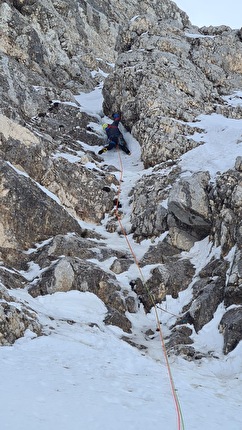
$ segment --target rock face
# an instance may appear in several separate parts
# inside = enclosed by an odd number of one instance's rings
[[[214,111],[223,94],[241,85],[241,41],[238,36],[238,32],[225,27],[200,29],[201,38],[193,35],[197,31],[185,20],[172,21],[168,18],[161,21],[159,15],[147,14],[142,16],[138,16],[126,24],[117,44],[119,54],[114,72],[105,80],[104,91],[105,102],[104,107],[106,113],[110,112],[113,106],[122,112],[125,123],[130,129],[142,146],[142,157],[146,167],[151,166],[170,159],[175,159],[197,144],[189,137],[184,136],[189,133],[189,127],[186,123],[193,120],[201,112],[206,113]]]
[[[198,29],[191,24],[186,14],[170,0],[97,1],[93,0],[7,0],[0,3],[0,96],[0,279],[1,285],[0,344],[11,344],[28,329],[37,335],[42,333],[36,314],[19,301],[15,307],[6,289],[26,289],[32,297],[74,290],[95,293],[107,306],[106,324],[114,324],[131,334],[132,328],[130,313],[138,312],[141,303],[146,313],[170,295],[174,300],[189,286],[191,293],[190,298],[168,335],[167,344],[171,351],[193,358],[202,357],[192,345],[190,324],[198,333],[211,319],[222,302],[226,308],[218,329],[224,334],[224,354],[230,352],[241,339],[242,270],[241,265],[242,233],[242,156],[238,157],[233,168],[211,179],[207,171],[182,173],[178,163],[180,157],[203,142],[196,137],[204,132],[194,123],[198,115],[216,113],[229,118],[242,118],[242,107],[227,104],[222,97],[242,87],[242,67],[241,32],[225,26]],[[134,259],[131,252],[110,246],[109,238],[122,237],[124,232],[119,230],[114,208],[119,194],[119,171],[97,155],[97,147],[103,144],[105,137],[101,127],[105,114],[110,117],[114,109],[121,112],[123,124],[140,143],[144,170],[126,198],[125,207],[119,207],[120,217],[125,219],[128,233],[139,243],[150,240],[150,246],[138,263],[146,275],[142,281],[133,270]],[[206,238],[215,247],[221,252],[196,270],[189,252],[194,244]],[[93,114],[77,95],[103,88],[104,106],[99,105]],[[232,304],[238,307],[227,310]]]
[[[200,240],[207,236],[210,232],[211,228],[210,211],[208,195],[209,181],[209,174],[205,172],[201,172],[193,175],[186,179],[182,179],[174,184],[169,194],[168,203],[168,210],[169,214],[168,221],[168,226],[172,244],[178,248],[189,250],[196,240]]]
[[[242,339],[242,329],[241,331],[242,324],[241,326],[242,320],[242,307],[238,307],[237,309],[232,309],[225,313],[219,325],[220,331],[224,333],[224,353],[226,354],[233,350]]]
[[[151,275],[144,285],[139,278],[134,285],[134,290],[137,294],[147,313],[156,304],[162,302],[168,294],[174,298],[178,298],[178,293],[186,289],[191,281],[195,270],[189,260],[179,260],[173,257],[174,258],[167,259],[166,263],[157,267],[151,271]]]
[[[166,206],[166,202],[171,184],[177,177],[177,172],[173,171],[169,175],[160,174],[148,175],[143,177],[135,186],[133,194],[133,209],[131,219],[134,236],[138,239],[147,237],[147,238],[159,236],[163,232],[167,231],[167,220],[168,212]]]
[[[1,301],[0,308],[0,345],[10,345],[16,341],[20,337],[24,336],[26,329],[30,330],[33,334],[37,335],[41,335],[41,324],[38,322],[37,315],[27,308],[24,304],[20,303],[13,303],[14,299],[10,297],[6,289],[0,283],[0,297]]]
[[[110,63],[114,62],[116,55],[114,48],[119,25],[138,13],[156,13],[156,7],[161,16],[188,22],[187,16],[168,0],[157,6],[151,2],[134,0],[127,5],[124,0],[118,2],[98,1],[81,1],[55,0],[51,1],[39,0],[24,1],[20,0],[9,0],[1,2],[0,6],[1,26],[1,67],[3,72],[1,90],[1,107],[8,117],[11,115],[29,118],[40,113],[48,100],[56,99],[73,100],[73,96],[82,90],[87,91],[93,89],[96,83],[100,81],[99,70],[110,72]],[[96,71],[94,80],[90,73]]]
[[[221,245],[223,254],[227,254],[230,249],[237,243],[240,250],[241,246],[241,235],[240,231],[241,227],[241,193],[242,189],[241,176],[241,171],[234,169],[218,177],[216,186],[213,193],[213,198],[215,205],[216,233],[215,238],[217,244]],[[239,160],[238,158],[235,165],[238,166]]]
[[[29,248],[33,243],[47,238],[58,233],[66,233],[72,231],[77,232],[81,234],[81,229],[77,222],[70,216],[52,199],[27,177],[20,174],[5,162],[1,162],[0,165],[1,172],[0,176],[1,210],[1,229],[0,248]],[[26,230],[26,219],[29,223],[29,228]],[[51,224],[51,219],[57,220]]]

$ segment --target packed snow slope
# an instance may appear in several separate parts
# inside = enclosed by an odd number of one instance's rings
[[[11,290],[10,294],[24,302],[37,312],[44,327],[46,336],[36,337],[30,330],[12,346],[0,348],[0,360],[1,430],[78,430],[82,429],[89,430],[145,430],[153,428],[177,430],[177,417],[164,355],[159,335],[156,331],[156,321],[154,309],[146,315],[141,305],[139,312],[129,316],[133,326],[133,336],[139,345],[139,334],[151,328],[156,334],[146,338],[146,349],[138,349],[123,340],[124,333],[117,327],[103,325],[106,308],[102,301],[91,293],[72,291],[33,298],[24,290]],[[170,356],[169,361],[176,391],[179,396],[185,430],[238,430],[242,428],[242,403],[241,394],[242,372],[242,342],[227,357],[222,354],[223,338],[216,328],[225,309],[220,305],[212,320],[197,334],[193,332],[193,339],[198,350],[211,353],[211,357],[189,362],[178,356]],[[222,172],[233,166],[237,155],[241,154],[241,140],[242,120],[227,119],[219,115],[198,117],[199,126],[205,132],[195,138],[205,142],[181,157],[179,164],[186,175],[199,170],[209,170],[211,177],[215,177],[217,171]],[[125,228],[129,229],[129,218],[128,193],[137,179],[145,173],[140,158],[140,147],[130,134],[123,130],[132,153],[131,157],[121,154],[124,171],[121,198],[125,215],[123,221]],[[171,314],[178,315],[191,296],[191,287],[180,293],[178,299],[167,298],[166,303],[161,303],[161,308],[168,309],[170,313],[158,310],[164,337],[175,319]],[[81,109],[98,117],[101,124],[109,119],[102,116],[102,103],[101,88],[97,88],[93,93],[76,96]],[[198,271],[218,250],[212,249],[208,239],[196,243],[188,254],[190,258]],[[109,247],[126,250],[127,244],[122,235],[106,233],[104,220],[103,225],[96,227],[86,224],[86,228],[95,228],[105,236]],[[105,154],[101,163],[107,163],[117,167],[117,178],[120,174],[120,158],[114,149]],[[130,234],[128,237],[139,259],[149,247],[150,241],[134,243]],[[128,284],[129,272],[120,275],[120,280]],[[79,158],[70,158],[70,154],[59,154],[75,164]],[[233,94],[228,100],[229,104],[233,102],[239,94]],[[21,274],[30,279],[33,273],[26,272]],[[39,271],[37,265],[29,271]],[[91,147],[97,152],[99,147]]]

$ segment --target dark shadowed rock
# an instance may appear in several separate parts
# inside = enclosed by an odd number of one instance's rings
[[[232,261],[229,268],[225,287],[225,295],[224,302],[226,307],[227,307],[233,304],[240,305],[242,304],[242,251],[235,246],[234,251]]]
[[[203,267],[199,273],[199,276],[202,278],[206,278],[216,276],[222,277],[225,281],[226,272],[229,266],[229,263],[226,261],[222,259],[212,259],[204,268]]]
[[[8,289],[24,288],[27,284],[27,280],[22,276],[15,270],[0,266],[0,285],[7,285]]]
[[[212,319],[215,312],[219,304],[223,301],[224,295],[224,281],[219,278],[214,281],[209,281],[205,279],[196,282],[193,287],[195,291],[195,297],[189,309],[188,315],[189,314],[193,324],[196,331],[197,332],[206,324]]]
[[[109,325],[113,325],[117,326],[123,330],[124,331],[130,333],[131,331],[132,325],[131,323],[125,315],[114,309],[110,309],[109,308],[108,313],[104,320],[105,324]]]
[[[178,298],[178,292],[185,290],[191,281],[194,274],[194,268],[190,261],[185,259],[181,260],[171,259],[170,261],[151,270],[151,277],[146,281],[145,285],[139,280],[134,281],[134,290],[143,304],[146,312],[149,312],[153,305],[160,302],[165,299],[166,295],[170,295],[174,298]]]
[[[224,336],[224,345],[223,350],[226,355],[235,348],[242,339],[242,308],[241,306],[237,308],[231,309],[225,313],[220,322],[219,327],[220,332],[222,332]]]
[[[0,161],[0,211],[1,215],[0,228],[0,246],[12,248],[17,247],[28,248],[34,243],[48,238],[51,236],[62,233],[75,232],[81,234],[82,230],[77,221],[73,218],[56,202],[45,192],[40,189],[34,181],[18,172],[15,169],[4,162]]]
[[[177,327],[173,328],[171,334],[169,335],[168,342],[166,342],[166,347],[169,351],[179,345],[188,345],[193,343],[193,340],[189,337],[192,335],[192,331],[189,327],[181,326],[182,327]]]
[[[123,256],[114,260],[110,268],[110,270],[114,272],[115,274],[119,274],[124,272],[128,270],[131,265],[132,264],[134,263],[133,259],[126,257],[128,256],[123,255]]]
[[[140,262],[140,266],[142,267],[148,264],[159,264],[164,263],[168,261],[169,263],[170,258],[179,254],[180,252],[179,250],[167,242],[165,241],[161,241],[156,245],[152,245],[144,255],[141,260]]]

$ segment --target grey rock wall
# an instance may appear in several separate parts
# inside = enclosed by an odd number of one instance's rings
[[[175,159],[196,145],[192,139],[185,137],[185,127],[189,121],[193,121],[198,114],[212,112],[217,109],[217,104],[222,104],[221,95],[229,92],[234,88],[240,88],[242,83],[241,64],[242,49],[238,31],[223,26],[216,28],[204,28],[199,30],[191,26],[189,21],[177,21],[171,23],[169,19],[160,19],[159,14],[139,16],[127,23],[121,35],[117,46],[119,53],[115,68],[105,81],[104,90],[105,101],[104,106],[105,113],[110,113],[113,106],[121,111],[126,125],[141,144],[142,148],[142,158],[146,167],[171,159]]]

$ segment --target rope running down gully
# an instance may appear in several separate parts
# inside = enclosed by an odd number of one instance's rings
[[[172,396],[174,401],[177,419],[177,430],[185,430],[185,427],[181,408],[179,400],[175,386],[172,374],[167,352],[161,328],[161,324],[158,315],[158,308],[150,291],[146,284],[143,273],[136,256],[134,251],[128,238],[124,227],[121,220],[118,209],[119,205],[121,190],[121,184],[123,180],[123,174],[124,172],[122,160],[120,152],[118,145],[117,146],[117,150],[119,159],[120,167],[120,174],[118,190],[116,202],[115,213],[118,222],[132,256],[141,276],[142,281],[151,300],[154,307],[155,315],[160,338],[161,345],[164,357],[169,379]],[[159,307],[162,311],[167,312],[175,316],[175,315]]]

